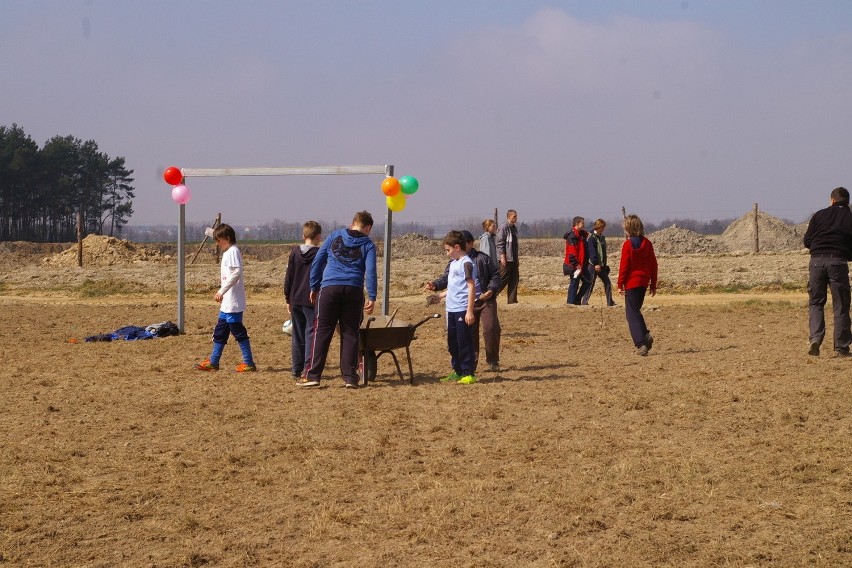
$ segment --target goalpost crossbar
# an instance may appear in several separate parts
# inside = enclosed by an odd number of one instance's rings
[[[257,176],[316,175],[357,175],[361,174],[393,176],[394,165],[335,165],[331,166],[281,167],[215,168],[180,168],[184,178],[193,177]],[[185,203],[181,203],[179,209],[178,240],[178,327],[183,334],[185,326],[185,252],[186,238]],[[386,214],[384,249],[384,274],[382,312],[384,316],[388,316],[391,244],[392,226],[392,212],[388,207]]]
[[[366,174],[370,175],[383,174],[388,175],[388,165],[358,165],[352,166],[335,165],[331,166],[283,167],[212,168],[182,168],[181,171],[184,177],[210,177],[233,176],[273,176],[296,175],[349,175]]]

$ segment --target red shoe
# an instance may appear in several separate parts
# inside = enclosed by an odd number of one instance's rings
[[[200,363],[195,365],[195,370],[206,371],[219,371],[219,365],[214,365],[210,363],[209,358]]]
[[[256,365],[249,365],[245,363],[241,363],[235,367],[235,372],[239,373],[248,372],[256,372],[257,370]]]

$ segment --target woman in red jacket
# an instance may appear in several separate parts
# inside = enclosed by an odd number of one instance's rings
[[[653,344],[653,339],[647,327],[641,311],[646,292],[650,288],[650,296],[656,295],[658,266],[652,243],[644,237],[644,227],[640,218],[632,214],[624,217],[623,224],[626,239],[622,247],[617,286],[620,294],[625,295],[625,312],[630,334],[639,355],[646,356]]]

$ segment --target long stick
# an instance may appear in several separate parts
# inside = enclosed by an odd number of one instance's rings
[[[397,307],[393,312],[389,319],[387,321],[385,327],[390,327],[390,326],[393,321],[395,316],[399,309],[399,307]]]
[[[196,252],[190,262],[190,264],[194,264],[195,261],[200,252],[202,251],[209,237],[206,234],[205,236]],[[219,213],[216,220],[214,220],[212,227],[215,229],[220,223],[221,213]]]

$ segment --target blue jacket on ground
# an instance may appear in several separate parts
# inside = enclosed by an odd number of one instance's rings
[[[310,277],[310,287],[312,291],[318,291],[322,288],[333,285],[354,286],[363,288],[366,282],[368,300],[375,301],[377,292],[376,253],[375,245],[368,235],[351,229],[339,229],[331,234],[323,243],[316,255],[311,266]]]

